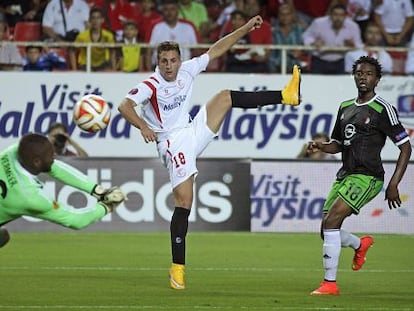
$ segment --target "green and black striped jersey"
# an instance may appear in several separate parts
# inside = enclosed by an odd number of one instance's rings
[[[384,178],[384,172],[380,153],[388,136],[397,146],[409,141],[409,137],[404,127],[400,122],[396,109],[381,97],[376,95],[368,102],[360,104],[354,99],[342,102],[339,109],[335,125],[332,133],[331,138],[341,144],[342,148],[342,166],[337,174],[337,178],[341,179],[350,174],[363,174],[373,176],[382,179]]]

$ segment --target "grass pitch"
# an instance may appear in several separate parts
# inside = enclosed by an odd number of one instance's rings
[[[414,236],[392,235],[375,235],[375,244],[368,254],[368,260],[362,270],[355,272],[351,270],[352,249],[342,249],[338,278],[341,295],[336,297],[312,297],[308,294],[318,286],[323,277],[321,257],[321,242],[317,234],[204,233],[190,232],[187,241],[188,248],[186,279],[188,288],[182,292],[169,289],[167,276],[170,263],[169,233],[98,233],[82,232],[48,233],[12,233],[10,244],[0,250],[0,310],[205,310],[316,310],[401,311],[414,310]]]

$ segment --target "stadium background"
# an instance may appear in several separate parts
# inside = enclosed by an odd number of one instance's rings
[[[190,220],[190,230],[297,232],[314,232],[319,230],[320,207],[340,164],[336,161],[324,162],[310,162],[294,160],[303,145],[316,132],[331,132],[339,102],[356,96],[352,76],[321,76],[308,74],[303,76],[303,102],[299,107],[277,106],[255,111],[233,110],[227,117],[217,140],[208,147],[199,161],[200,174],[197,181],[193,210]],[[0,96],[0,148],[4,148],[27,132],[46,132],[49,124],[56,121],[68,124],[72,136],[91,154],[89,159],[67,159],[74,165],[105,185],[119,184],[130,196],[130,201],[119,208],[117,212],[88,229],[98,231],[167,231],[171,212],[171,199],[167,175],[156,156],[155,145],[145,145],[137,131],[129,127],[116,111],[116,105],[135,84],[145,78],[148,74],[132,74],[39,73],[6,72],[0,74],[2,89]],[[363,210],[360,217],[351,217],[344,226],[355,232],[414,233],[413,203],[414,183],[414,172],[411,164],[399,189],[404,202],[403,207],[390,212],[381,194]],[[207,73],[197,78],[193,92],[193,113],[216,92],[223,88],[248,90],[281,89],[289,77],[281,75],[240,75]],[[107,130],[95,135],[81,133],[71,122],[73,105],[80,96],[90,92],[99,93],[113,105],[111,123]],[[414,77],[384,76],[376,91],[397,107],[402,121],[412,137],[414,130]],[[87,204],[90,198],[46,179],[46,188],[60,199],[81,206]],[[52,224],[37,224],[38,220],[24,218],[8,225],[14,231],[63,230]],[[398,149],[388,141],[383,153],[388,179],[392,172]]]

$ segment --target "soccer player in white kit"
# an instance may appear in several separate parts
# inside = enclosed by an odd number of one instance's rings
[[[295,65],[291,80],[282,91],[243,92],[237,91],[223,90],[216,94],[206,105],[202,106],[192,121],[189,115],[191,94],[194,80],[197,75],[206,69],[209,62],[225,53],[242,37],[250,31],[260,27],[263,21],[260,16],[254,16],[246,24],[214,43],[206,53],[185,62],[181,62],[179,44],[169,41],[160,43],[157,49],[157,67],[152,75],[130,90],[119,106],[119,111],[128,122],[140,130],[145,142],[156,142],[159,155],[168,170],[173,192],[175,207],[170,225],[172,256],[172,265],[170,271],[170,286],[174,289],[184,289],[185,247],[185,239],[188,227],[188,218],[193,199],[193,186],[197,173],[196,158],[214,138],[219,130],[227,112],[233,107],[246,108],[256,108],[260,106],[278,104],[298,105],[300,101],[300,69]],[[142,108],[142,112],[139,116],[136,108],[139,104]]]

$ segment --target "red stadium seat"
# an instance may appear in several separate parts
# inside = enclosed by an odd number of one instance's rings
[[[39,22],[17,22],[14,28],[13,39],[15,41],[39,41],[41,38],[42,32],[41,23]]]

